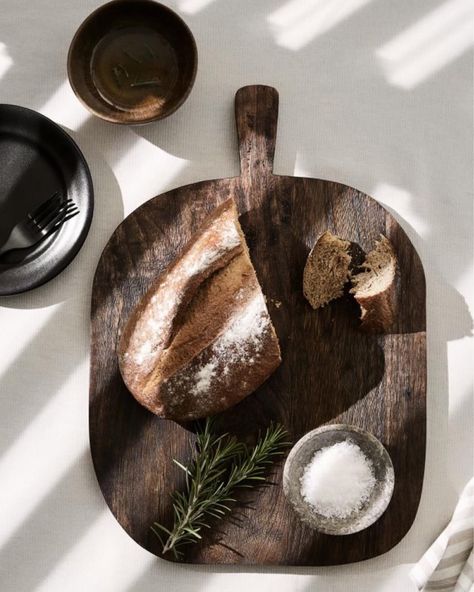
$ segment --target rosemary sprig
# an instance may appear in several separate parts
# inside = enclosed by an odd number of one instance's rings
[[[186,491],[173,493],[174,524],[171,530],[156,521],[151,528],[162,544],[162,554],[171,551],[177,559],[182,555],[181,548],[190,543],[195,543],[202,538],[200,533],[203,528],[209,528],[209,516],[220,520],[230,509],[229,504],[235,501],[232,495],[234,489],[240,487],[252,487],[265,480],[264,474],[269,465],[274,461],[274,457],[283,453],[283,449],[289,444],[286,440],[287,434],[282,425],[271,425],[255,446],[250,448],[227,434],[219,436],[212,433],[213,421],[207,418],[203,430],[197,433],[196,454],[190,467],[186,467],[173,458],[174,462],[186,473]]]

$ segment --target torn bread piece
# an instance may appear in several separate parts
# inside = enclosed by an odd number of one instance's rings
[[[361,266],[362,271],[352,274],[352,287],[350,292],[361,307],[361,328],[367,332],[380,333],[388,332],[394,321],[395,311],[395,285],[397,266],[397,259],[390,241],[382,234],[374,249],[368,253],[365,260]]]
[[[138,402],[160,417],[186,421],[216,414],[236,404],[259,387],[273,372],[281,362],[279,345],[239,222],[237,208],[233,199],[229,199],[214,210],[191,240],[179,258],[161,275],[136,307],[126,324],[118,348],[119,368],[125,383]]]
[[[345,285],[349,279],[352,259],[351,250],[351,242],[337,237],[327,230],[318,239],[309,255],[304,269],[303,280],[303,291],[304,295],[313,308],[317,309],[324,306],[331,301],[343,295]]]

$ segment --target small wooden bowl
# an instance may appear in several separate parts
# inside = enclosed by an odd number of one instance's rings
[[[390,456],[380,441],[371,434],[357,427],[343,424],[334,424],[315,429],[303,436],[294,446],[287,457],[283,474],[283,489],[288,500],[303,522],[322,533],[332,535],[346,535],[358,532],[373,524],[383,513],[386,509],[392,496],[394,487],[394,471]],[[376,483],[370,496],[359,511],[342,518],[324,516],[316,512],[313,506],[304,499],[301,493],[301,485],[300,481],[306,466],[310,463],[316,452],[324,448],[346,440],[356,444],[372,464]]]
[[[81,24],[70,45],[67,64],[69,80],[76,95],[90,111],[101,118],[114,123],[129,124],[141,124],[161,119],[171,114],[185,101],[193,86],[197,69],[197,50],[194,38],[188,27],[178,15],[168,8],[151,0],[114,0],[97,9]]]

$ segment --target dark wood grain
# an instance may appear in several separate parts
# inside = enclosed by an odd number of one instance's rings
[[[240,89],[236,96],[236,115],[242,171],[241,177],[203,182],[179,188],[148,201],[128,217],[113,234],[99,262],[93,286],[90,403],[90,444],[96,472],[105,500],[126,532],[145,548],[159,556],[159,545],[149,528],[154,520],[171,524],[171,491],[184,485],[181,472],[171,461],[174,456],[185,461],[190,457],[194,435],[190,428],[152,416],[128,393],[120,377],[115,351],[118,331],[153,279],[176,257],[209,212],[232,194],[236,198],[255,267],[263,288],[282,347],[283,364],[259,390],[219,418],[219,426],[249,440],[273,419],[284,423],[294,441],[313,428],[329,422],[346,422],[369,430],[385,444],[393,460],[396,476],[395,492],[388,509],[377,523],[356,535],[338,537],[322,535],[302,525],[285,500],[281,486],[282,463],[274,469],[271,486],[241,494],[232,514],[215,525],[200,545],[190,546],[185,562],[219,564],[328,565],[358,561],[384,553],[400,541],[413,522],[420,497],[424,470],[426,407],[425,283],[422,266],[414,248],[395,219],[370,197],[350,187],[323,180],[277,176],[272,173],[279,97],[272,87],[254,86]],[[327,229],[370,250],[381,232],[390,239],[398,256],[400,271],[397,287],[398,320],[392,334],[373,336],[358,331],[357,307],[348,295],[318,311],[313,311],[302,295],[302,275],[306,258],[317,237]]]

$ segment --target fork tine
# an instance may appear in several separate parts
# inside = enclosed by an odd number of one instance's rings
[[[65,216],[65,217],[61,219],[61,221],[57,223],[53,229],[53,231],[60,227],[66,222],[80,213],[81,212],[77,209],[74,211],[73,211]]]
[[[60,193],[57,191],[51,196],[43,202],[32,212],[28,215],[32,218],[37,218],[43,214],[44,210],[48,208],[51,204],[52,202],[56,201],[59,196],[60,199]]]
[[[63,203],[61,196],[57,196],[56,198],[51,200],[42,210],[40,214],[32,217],[30,215],[30,219],[34,225],[41,227],[50,216],[60,209]]]
[[[79,214],[79,210],[74,202],[72,205],[65,209],[62,209],[53,220],[51,220],[47,226],[43,228],[43,232],[50,233],[54,232],[62,226],[66,221]]]
[[[66,209],[64,218],[62,219],[61,223],[63,223],[73,217],[80,213],[80,212],[75,203],[74,202],[71,206]]]
[[[60,210],[62,211],[57,212],[53,218],[45,225],[44,224],[41,228],[41,232],[45,235],[51,233],[56,227],[56,225],[61,223],[66,214],[64,210]]]
[[[71,205],[72,200],[69,199],[64,202],[60,202],[52,205],[46,212],[44,212],[41,218],[34,221],[39,228],[41,229],[48,225],[57,215]]]

